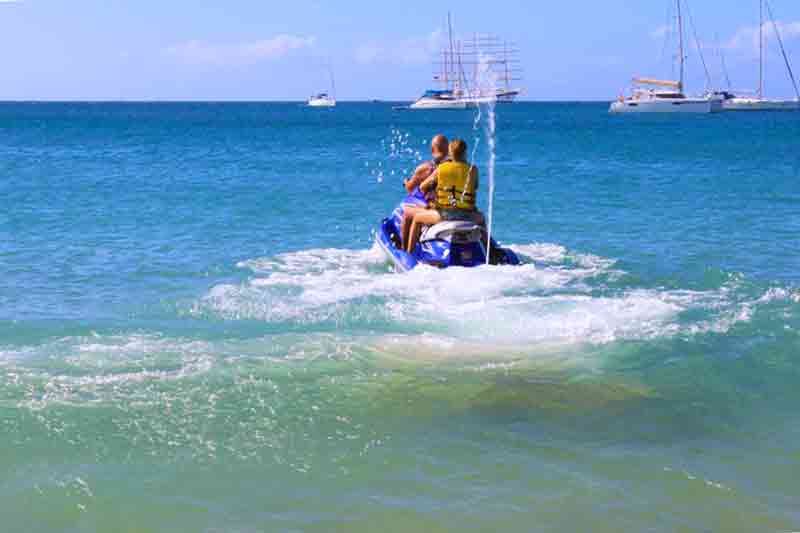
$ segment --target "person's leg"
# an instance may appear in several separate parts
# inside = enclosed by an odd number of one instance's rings
[[[409,232],[415,215],[421,211],[425,210],[425,208],[419,206],[405,205],[403,211],[403,217],[401,227],[401,246],[406,249],[409,237]]]
[[[421,231],[423,226],[430,226],[438,223],[442,221],[441,215],[435,210],[422,210],[414,216],[410,231],[408,244],[406,250],[409,254],[412,253],[419,240]]]

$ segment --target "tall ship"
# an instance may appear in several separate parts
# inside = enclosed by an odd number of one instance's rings
[[[636,77],[632,79],[633,85],[632,93],[629,97],[621,96],[610,105],[610,113],[710,113],[715,104],[713,99],[706,96],[700,97],[689,97],[684,92],[685,68],[685,55],[683,5],[682,0],[676,0],[678,45],[677,55],[679,76],[677,80],[664,80],[652,78]]]
[[[514,44],[493,35],[475,34],[468,39],[454,39],[452,20],[448,12],[447,25],[447,44],[439,54],[439,59],[435,64],[437,68],[432,80],[438,87],[428,90],[409,107],[413,109],[464,109],[484,103],[512,103],[523,90],[513,84],[522,80],[518,48]]]
[[[721,102],[722,111],[777,111],[800,110],[800,93],[796,79],[783,42],[779,27],[774,18],[771,6],[768,0],[759,0],[759,62],[758,87],[754,94],[746,95],[737,94],[730,90],[716,92],[715,95]],[[766,38],[764,31],[766,13],[768,15],[783,58],[787,73],[792,84],[795,94],[795,100],[787,100],[769,99],[764,97],[765,60]]]

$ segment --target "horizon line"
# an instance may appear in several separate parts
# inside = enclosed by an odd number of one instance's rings
[[[66,98],[0,98],[0,103],[267,103],[304,104],[308,99],[282,98],[204,98],[173,98],[169,97],[137,98],[94,97]],[[509,104],[520,103],[605,103],[613,100],[613,98],[548,98],[537,99],[518,99]],[[413,103],[415,99],[371,98],[348,98],[344,99],[336,99],[336,103],[385,103],[400,104]],[[502,103],[503,107],[510,103]]]

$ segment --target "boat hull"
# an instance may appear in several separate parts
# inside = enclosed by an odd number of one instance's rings
[[[337,103],[333,100],[329,99],[312,99],[307,102],[308,107],[335,107]]]
[[[513,103],[519,92],[517,91],[511,91],[509,92],[500,92],[496,95],[483,96],[479,95],[470,95],[447,99],[421,98],[409,106],[410,109],[427,109],[460,110],[479,107],[481,105],[487,105],[499,103]]]
[[[711,113],[713,105],[711,100],[703,99],[686,98],[686,99],[633,100],[627,99],[623,101],[615,101],[610,106],[609,112],[614,113],[691,113],[699,114]]]
[[[451,100],[435,99],[421,98],[409,106],[409,109],[418,110],[428,110],[432,109],[445,110],[462,110],[467,108],[467,103],[463,100],[457,100],[455,99]]]
[[[800,102],[788,100],[769,100],[753,98],[734,98],[722,102],[721,107],[723,111],[795,111],[800,110]]]

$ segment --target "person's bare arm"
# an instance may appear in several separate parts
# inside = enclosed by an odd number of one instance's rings
[[[475,190],[477,191],[479,187],[479,173],[477,167],[473,166],[472,166],[470,170],[470,178],[475,184]]]
[[[432,171],[430,163],[423,163],[417,167],[413,176],[404,182],[405,187],[408,193],[412,193],[426,178],[430,176]]]
[[[435,187],[438,175],[438,171],[434,171],[431,175],[420,184],[420,188],[423,192],[427,193],[433,188]]]

